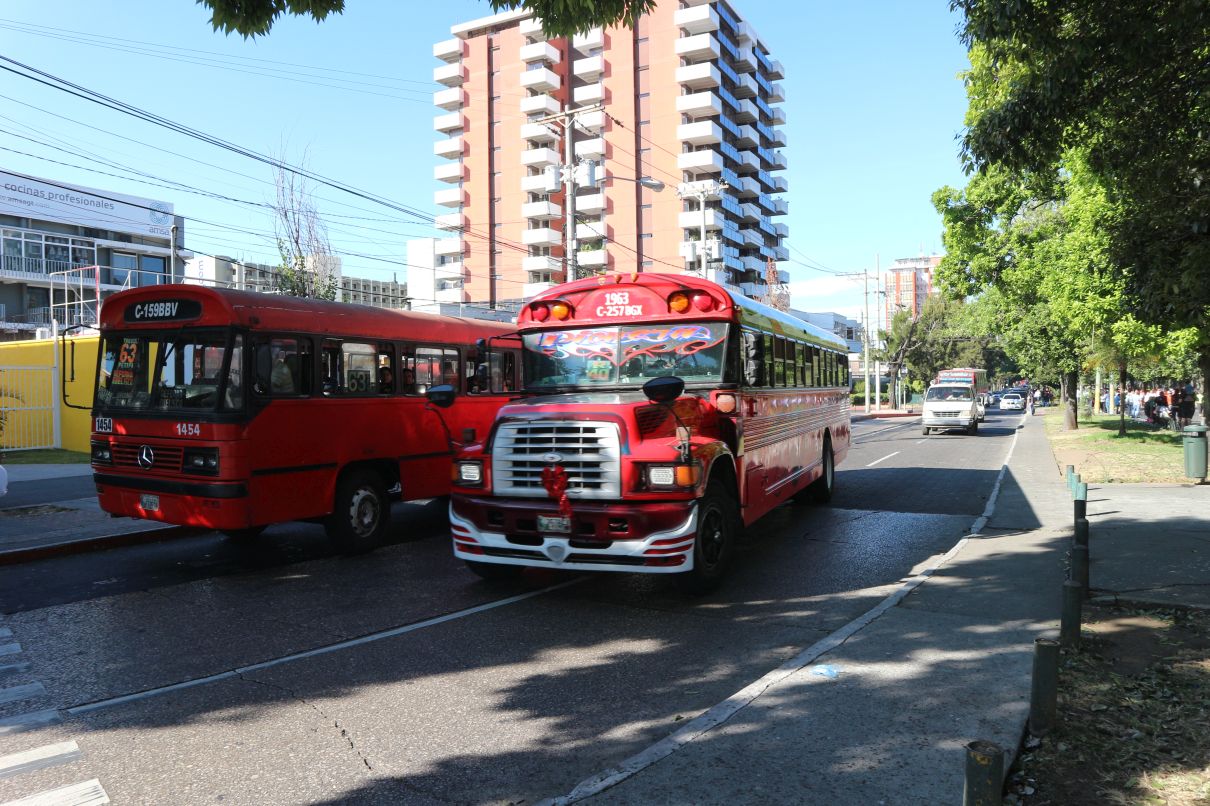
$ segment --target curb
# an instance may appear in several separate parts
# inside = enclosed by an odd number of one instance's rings
[[[122,547],[160,542],[192,536],[210,531],[193,527],[172,526],[141,531],[93,537],[50,544],[7,550],[0,550],[0,566],[13,565],[54,557],[86,553]]]

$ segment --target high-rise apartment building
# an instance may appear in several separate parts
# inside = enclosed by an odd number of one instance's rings
[[[453,26],[453,38],[435,45],[434,80],[446,86],[433,95],[438,108],[435,178],[449,185],[435,193],[435,204],[450,209],[436,221],[449,235],[409,250],[410,274],[424,274],[434,303],[485,302],[492,305],[524,299],[566,278],[566,193],[556,178],[569,150],[574,160],[594,163],[595,183],[584,169],[576,192],[575,257],[581,273],[698,270],[705,229],[708,277],[748,296],[764,297],[768,262],[787,261],[785,224],[774,220],[787,212],[784,146],[782,70],[750,25],[724,0],[662,3],[634,28],[596,29],[569,39],[549,39],[528,10],[508,12]],[[727,189],[704,204],[677,192],[683,183],[724,182]],[[584,108],[567,129],[553,116]],[[429,301],[412,285],[417,304]]]
[[[940,255],[921,256],[913,258],[896,259],[883,275],[885,296],[884,327],[888,329],[896,311],[905,310],[914,318],[921,313],[926,298],[936,292],[933,279],[934,273],[942,258]]]

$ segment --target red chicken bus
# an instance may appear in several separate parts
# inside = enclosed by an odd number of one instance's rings
[[[505,576],[525,566],[679,574],[692,590],[709,590],[723,577],[741,530],[789,499],[830,499],[836,463],[844,459],[851,443],[846,343],[827,331],[693,276],[640,273],[579,280],[555,287],[528,302],[519,315],[525,397],[502,407],[484,441],[462,447],[455,461],[450,517],[454,553],[483,577]],[[445,389],[432,392],[433,402],[445,406],[455,396]]]
[[[366,551],[380,542],[389,523],[390,502],[448,495],[452,440],[486,432],[515,387],[518,350],[495,349],[490,369],[499,382],[487,389],[486,347],[491,339],[516,332],[512,324],[171,283],[121,292],[107,299],[102,308],[99,368],[93,403],[91,460],[101,508],[111,514],[221,530],[234,539],[252,539],[269,523],[322,518],[329,534],[346,552]],[[462,395],[442,419],[423,396],[431,385],[453,385]]]

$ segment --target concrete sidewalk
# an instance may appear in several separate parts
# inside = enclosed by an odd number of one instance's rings
[[[1046,439],[1041,419],[1025,418],[1000,483],[994,511],[948,554],[925,563],[896,595],[836,636],[806,650],[776,671],[690,722],[677,733],[612,770],[581,783],[568,801],[619,804],[678,803],[953,803],[962,800],[965,744],[976,739],[991,740],[1007,750],[1006,770],[1019,745],[1028,713],[1034,638],[1057,633],[1073,513],[1071,497]],[[1210,488],[1189,485],[1105,486],[1090,491],[1092,585],[1098,592],[1177,605],[1210,608]]]

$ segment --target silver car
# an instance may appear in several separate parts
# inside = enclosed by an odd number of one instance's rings
[[[1022,397],[1016,393],[1007,393],[1000,398],[1000,410],[1007,410],[1012,409],[1024,411],[1025,407],[1025,403]]]

